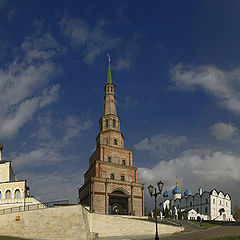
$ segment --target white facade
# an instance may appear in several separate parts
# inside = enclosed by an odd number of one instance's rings
[[[27,187],[26,180],[17,180],[15,179],[15,175],[11,166],[11,162],[10,161],[2,160],[1,155],[3,147],[2,146],[0,142],[0,210],[3,209],[15,207],[23,207],[27,205],[36,204],[40,204],[40,202],[36,199],[35,198],[30,196],[29,187]]]
[[[161,210],[165,210],[167,206],[168,209],[174,206],[176,207],[178,211],[182,212],[185,217],[190,220],[216,220],[231,221],[235,221],[231,212],[231,199],[229,194],[225,194],[221,191],[219,192],[215,189],[209,192],[207,191],[202,192],[202,189],[199,189],[199,192],[195,194],[181,197],[181,196],[175,199],[175,196],[173,196],[173,200],[168,199],[164,201],[161,205]]]

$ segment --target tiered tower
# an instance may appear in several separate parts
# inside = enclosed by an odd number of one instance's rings
[[[91,212],[105,214],[129,214],[134,213],[139,216],[144,215],[144,184],[139,184],[138,179],[137,168],[133,167],[133,160],[131,151],[124,149],[124,138],[120,128],[120,120],[117,114],[115,96],[115,87],[112,82],[110,63],[110,56],[109,61],[107,83],[105,86],[104,109],[103,114],[99,122],[99,133],[96,139],[96,150],[90,158],[89,161],[89,168],[84,175],[84,185],[79,190],[79,203],[89,206]]]

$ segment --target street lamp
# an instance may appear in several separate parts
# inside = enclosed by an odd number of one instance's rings
[[[160,180],[157,184],[159,191],[160,192],[155,192],[158,190],[151,185],[148,186],[148,190],[151,197],[154,196],[155,198],[155,208],[156,220],[155,218],[156,224],[156,233],[155,240],[159,240],[158,232],[157,223],[157,197],[160,193],[161,194],[163,187],[164,183],[161,181]],[[154,194],[153,192],[154,190]]]

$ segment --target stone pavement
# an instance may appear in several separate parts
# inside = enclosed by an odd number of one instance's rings
[[[240,236],[240,226],[217,226],[219,227],[215,227],[208,229],[201,230],[193,232],[187,232],[177,233],[170,236],[159,236],[160,240],[179,240],[177,239],[186,240],[200,240],[211,239],[217,237],[227,236],[231,236],[235,235]],[[143,236],[134,237],[134,236],[119,237],[99,238],[99,240],[127,240],[154,240],[154,236],[148,236]]]
[[[187,233],[185,232],[174,234],[170,236],[166,237],[161,237],[160,235],[160,240],[175,240],[179,239],[184,240],[196,240],[211,239],[216,237],[229,236],[237,235],[240,236],[240,226],[219,226],[217,227],[211,228],[209,229],[201,230],[194,232]],[[153,240],[153,238],[146,238],[143,240]]]

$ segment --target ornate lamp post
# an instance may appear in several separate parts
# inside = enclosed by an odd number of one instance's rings
[[[161,181],[160,180],[157,184],[159,191],[160,192],[155,192],[157,191],[156,188],[155,188],[151,185],[148,186],[148,190],[151,197],[154,196],[155,198],[155,208],[156,220],[155,218],[156,222],[156,233],[155,240],[159,240],[158,232],[157,223],[157,197],[160,193],[161,194],[163,187],[164,183]],[[154,194],[153,192],[154,190]]]

